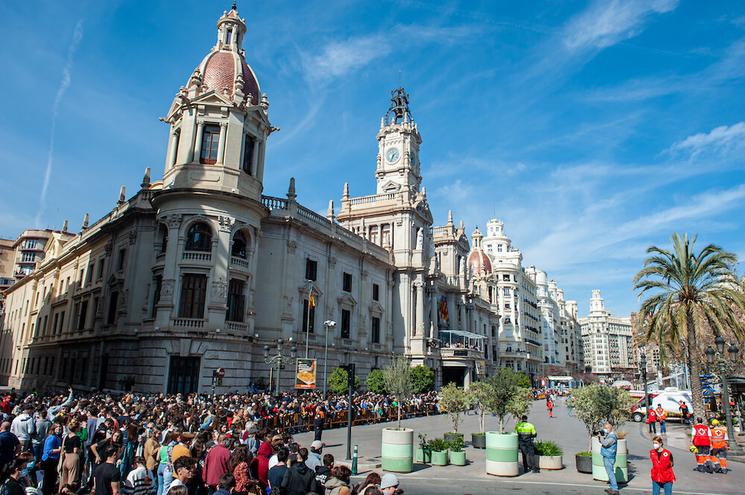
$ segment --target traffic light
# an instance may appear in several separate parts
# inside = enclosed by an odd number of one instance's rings
[[[354,387],[355,379],[355,368],[356,368],[354,363],[351,363],[347,365],[348,382],[348,387],[352,388]]]

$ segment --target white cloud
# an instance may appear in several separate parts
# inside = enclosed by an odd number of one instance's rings
[[[671,145],[670,152],[687,152],[694,157],[706,152],[726,153],[745,144],[745,122],[739,122],[730,126],[725,125],[717,127],[707,133],[700,133],[692,135],[683,140]]]
[[[565,27],[563,39],[565,48],[573,52],[605,48],[636,36],[641,32],[645,23],[652,15],[666,13],[675,9],[678,4],[677,0],[615,0],[610,2],[600,1],[595,2],[591,7],[575,18]]]

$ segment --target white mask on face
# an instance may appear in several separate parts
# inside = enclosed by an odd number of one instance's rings
[[[656,450],[660,449],[661,445],[661,444],[656,442],[654,443],[653,444],[653,448]]]

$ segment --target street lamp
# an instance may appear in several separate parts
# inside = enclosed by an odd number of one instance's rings
[[[324,322],[325,332],[325,337],[324,360],[323,383],[323,393],[325,399],[327,392],[327,369],[328,347],[328,339],[329,329],[335,328],[336,322],[332,320],[327,320]]]
[[[644,414],[649,415],[650,403],[650,399],[648,391],[647,376],[647,358],[645,352],[640,352],[640,376],[642,380],[644,388],[645,406],[646,410]]]
[[[289,356],[283,353],[283,348],[284,340],[280,338],[276,340],[276,354],[270,355],[270,345],[264,345],[264,362],[270,366],[270,374],[273,369],[276,365],[276,394],[279,395],[280,389],[280,380],[281,370],[285,365],[287,363],[295,359],[297,348],[290,337],[289,342],[291,344]],[[270,389],[272,380],[271,373],[270,375]]]
[[[740,349],[734,344],[730,344],[727,349],[731,362],[727,361],[724,354],[725,350],[725,340],[720,336],[715,337],[716,352],[711,346],[707,346],[705,353],[707,361],[710,366],[716,364],[718,368],[722,387],[722,401],[726,419],[727,433],[729,441],[729,449],[732,454],[739,455],[744,451],[736,444],[734,432],[729,400],[729,386],[727,376],[731,366],[735,363]]]

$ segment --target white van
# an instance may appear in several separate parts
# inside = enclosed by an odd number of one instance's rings
[[[681,391],[675,387],[667,387],[664,391],[656,392],[649,392],[651,408],[656,408],[659,403],[668,415],[668,419],[681,419],[680,404],[681,399],[688,407],[689,413],[693,411],[692,404],[691,391]],[[632,407],[632,417],[635,422],[641,422],[646,421],[647,410],[644,398],[642,398],[636,405]]]

